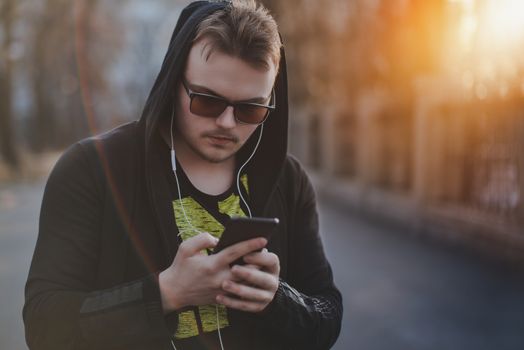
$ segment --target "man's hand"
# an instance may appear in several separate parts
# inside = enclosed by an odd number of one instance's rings
[[[229,264],[245,255],[262,248],[267,244],[267,240],[263,238],[256,238],[238,243],[227,248],[216,254],[208,256],[203,251],[216,245],[218,240],[206,232],[188,239],[181,244],[171,266],[159,274],[159,284],[164,314],[187,306],[212,304],[216,302],[217,295],[223,293],[222,286],[224,281],[233,279],[234,275]]]
[[[231,308],[251,312],[259,312],[264,310],[273,299],[278,288],[280,267],[278,256],[265,250],[249,254],[244,257],[244,261],[249,265],[244,266],[236,265],[231,269],[232,277],[223,281],[222,286],[224,292],[216,297],[217,302]]]

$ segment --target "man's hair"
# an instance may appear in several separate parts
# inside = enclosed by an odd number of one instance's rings
[[[274,62],[277,72],[279,67],[281,42],[276,22],[267,9],[253,0],[231,0],[225,9],[214,12],[200,23],[197,29],[194,42],[204,38],[209,39],[209,47],[207,47],[206,60],[215,50],[226,54],[240,58],[256,68],[268,69],[270,61]]]

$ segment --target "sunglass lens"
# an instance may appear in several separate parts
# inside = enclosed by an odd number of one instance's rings
[[[243,122],[251,124],[258,124],[263,122],[267,115],[269,111],[267,108],[259,106],[247,104],[238,104],[235,108],[235,112],[236,118]]]
[[[224,111],[227,106],[226,102],[219,99],[208,96],[198,95],[193,95],[191,101],[190,107],[190,111],[194,114],[205,117],[218,117]]]

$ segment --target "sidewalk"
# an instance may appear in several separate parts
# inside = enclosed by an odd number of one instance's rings
[[[314,185],[319,194],[343,206],[352,212],[368,218],[374,221],[383,221],[405,230],[408,234],[431,239],[477,252],[491,258],[524,268],[524,229],[516,224],[510,224],[499,217],[464,207],[447,205],[439,206],[435,205],[429,206],[424,203],[418,203],[416,199],[407,195],[373,188],[366,188],[358,183],[332,178],[324,177],[317,173],[309,171]]]

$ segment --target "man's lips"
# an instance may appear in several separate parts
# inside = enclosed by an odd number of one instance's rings
[[[209,134],[211,135],[206,135],[204,136],[208,138],[213,142],[219,144],[235,143],[237,142],[237,138],[232,136],[226,135],[219,135]]]
[[[229,135],[220,135],[211,134],[207,135],[204,135],[214,140],[225,142],[237,142],[237,138],[233,136]]]

